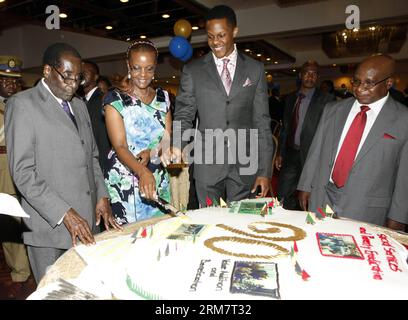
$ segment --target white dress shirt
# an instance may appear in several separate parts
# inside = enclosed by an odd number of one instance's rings
[[[91,97],[98,87],[97,86],[95,87],[91,90],[85,95],[85,98],[87,102],[89,101]]]
[[[232,82],[234,78],[237,61],[237,56],[238,54],[237,49],[235,43],[234,45],[234,49],[232,53],[228,56],[223,57],[219,59],[212,52],[214,60],[214,61],[216,65],[218,73],[219,73],[220,77],[222,72],[224,63],[223,62],[224,59],[229,59],[227,66],[229,72],[231,77]]]
[[[360,143],[357,150],[356,157],[360,151],[371,129],[374,124],[377,117],[385,103],[388,98],[389,94],[386,96],[378,100],[371,104],[366,105],[371,109],[366,112],[367,118],[366,124],[363,133]],[[339,144],[337,149],[335,161],[336,162],[339,152],[349,129],[356,115],[361,111],[360,107],[365,104],[360,104],[357,99],[356,99],[350,111],[341,135]],[[333,183],[332,176],[334,165],[333,166],[330,178],[330,182]]]

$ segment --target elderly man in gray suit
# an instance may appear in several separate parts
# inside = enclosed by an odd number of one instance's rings
[[[216,6],[209,11],[206,18],[206,28],[209,46],[211,50],[207,55],[184,66],[175,108],[174,123],[181,122],[180,132],[174,128],[174,136],[176,137],[192,127],[192,123],[197,113],[198,117],[198,133],[195,137],[194,160],[194,175],[198,200],[201,206],[207,206],[206,198],[219,201],[220,197],[232,201],[249,197],[259,186],[261,190],[257,195],[264,196],[270,191],[273,147],[269,113],[266,80],[263,64],[238,52],[234,43],[238,31],[235,12],[228,6]],[[165,153],[163,159],[165,165],[169,164],[171,156],[179,162],[181,154],[179,148],[173,148],[173,153]],[[248,162],[242,161],[247,151],[250,155]],[[215,145],[210,145],[215,139]]]
[[[86,245],[95,243],[92,232],[103,217],[106,228],[112,227],[119,228],[113,218],[103,177],[98,161],[98,153],[86,107],[80,99],[73,97],[82,78],[81,69],[81,57],[75,48],[63,43],[56,43],[46,49],[43,59],[43,78],[36,87],[22,92],[7,101],[5,118],[6,140],[9,151],[9,164],[12,177],[22,196],[22,207],[31,216],[24,221],[30,230],[22,235],[27,246],[30,263],[37,284],[44,275],[48,266],[53,264],[64,251],[77,243],[77,238]]]
[[[340,217],[345,217],[367,222],[403,231],[408,223],[408,198],[407,194],[408,178],[408,110],[389,95],[388,90],[392,87],[395,62],[391,57],[384,55],[375,55],[364,60],[358,67],[352,79],[354,97],[327,106],[324,111],[307,157],[298,185],[300,202],[304,210],[308,209],[312,211],[329,203]]]

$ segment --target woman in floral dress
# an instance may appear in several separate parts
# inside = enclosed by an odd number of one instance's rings
[[[113,213],[118,223],[124,224],[157,216],[162,214],[163,210],[154,200],[158,196],[170,203],[170,191],[169,178],[166,172],[158,161],[158,151],[166,132],[170,132],[171,124],[170,103],[168,93],[160,88],[154,90],[150,85],[153,78],[156,65],[158,52],[153,43],[148,40],[140,40],[133,43],[127,51],[127,56],[129,87],[124,91],[116,89],[108,92],[104,100],[105,118],[109,137],[113,148],[109,154],[105,173],[105,181],[110,195]]]

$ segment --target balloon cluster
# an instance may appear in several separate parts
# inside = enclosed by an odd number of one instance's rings
[[[173,29],[176,36],[172,38],[169,44],[169,48],[170,52],[175,58],[179,59],[184,62],[188,61],[192,57],[193,49],[187,38],[191,35],[192,29],[191,25],[188,21],[184,19],[179,19],[175,24]]]

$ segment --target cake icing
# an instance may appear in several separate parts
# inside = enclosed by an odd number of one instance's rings
[[[185,216],[168,219],[153,226],[153,235],[135,240],[128,253],[124,269],[127,290],[115,293],[119,297],[133,299],[180,299],[184,300],[203,299],[398,299],[408,299],[408,283],[407,250],[392,238],[365,223],[348,220],[327,218],[317,221],[313,225],[306,222],[306,212],[288,211],[280,207],[272,209],[272,213],[264,216],[253,214],[237,214],[226,208],[211,207],[188,212]]]

